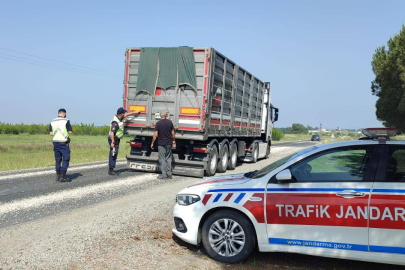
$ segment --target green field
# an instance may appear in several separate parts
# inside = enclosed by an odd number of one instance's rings
[[[311,139],[311,135],[305,134],[285,134],[284,137],[279,140],[274,142],[275,144],[279,142],[297,141],[303,140],[307,140]]]
[[[5,134],[0,134],[0,171],[54,166],[54,155],[53,150],[52,137],[48,135],[35,134],[33,135],[27,134],[11,135]],[[71,154],[71,159],[70,164],[89,162],[96,161],[108,160],[109,148],[107,136],[74,135],[70,136],[72,140],[70,144]],[[120,149],[118,158],[124,158],[129,152],[129,144],[125,143],[130,137],[123,139],[120,145]]]

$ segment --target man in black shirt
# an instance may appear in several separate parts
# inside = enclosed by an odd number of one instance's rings
[[[157,138],[158,139],[158,143],[159,161],[162,174],[158,179],[172,179],[172,147],[176,147],[174,127],[172,121],[167,118],[167,111],[161,111],[160,115],[162,119],[156,123],[153,139],[151,144],[151,148],[154,149],[154,144]]]

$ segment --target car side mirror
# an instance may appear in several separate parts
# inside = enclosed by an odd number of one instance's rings
[[[281,183],[287,183],[292,181],[292,175],[290,169],[286,169],[280,172],[276,175],[276,180],[280,182]]]

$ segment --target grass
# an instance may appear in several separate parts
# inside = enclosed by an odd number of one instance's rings
[[[283,138],[279,141],[275,141],[274,143],[283,142],[294,141],[307,140],[311,139],[311,136],[313,135],[303,134],[285,134]]]
[[[48,135],[41,135],[37,134],[33,135],[27,134],[12,135],[0,134],[0,171],[54,166],[55,163],[53,150],[52,137]],[[108,160],[109,148],[107,136],[74,135],[70,136],[72,140],[70,144],[71,154],[70,164]],[[124,143],[130,139],[125,137],[121,143],[118,158],[124,158],[129,152],[129,144]]]

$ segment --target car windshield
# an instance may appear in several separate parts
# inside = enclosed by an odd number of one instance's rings
[[[317,147],[310,147],[292,154],[285,157],[272,163],[271,164],[256,172],[252,177],[252,178],[257,179],[255,178],[260,178],[264,176],[270,172],[278,167],[279,167],[293,159],[294,159],[304,154],[314,150]]]

